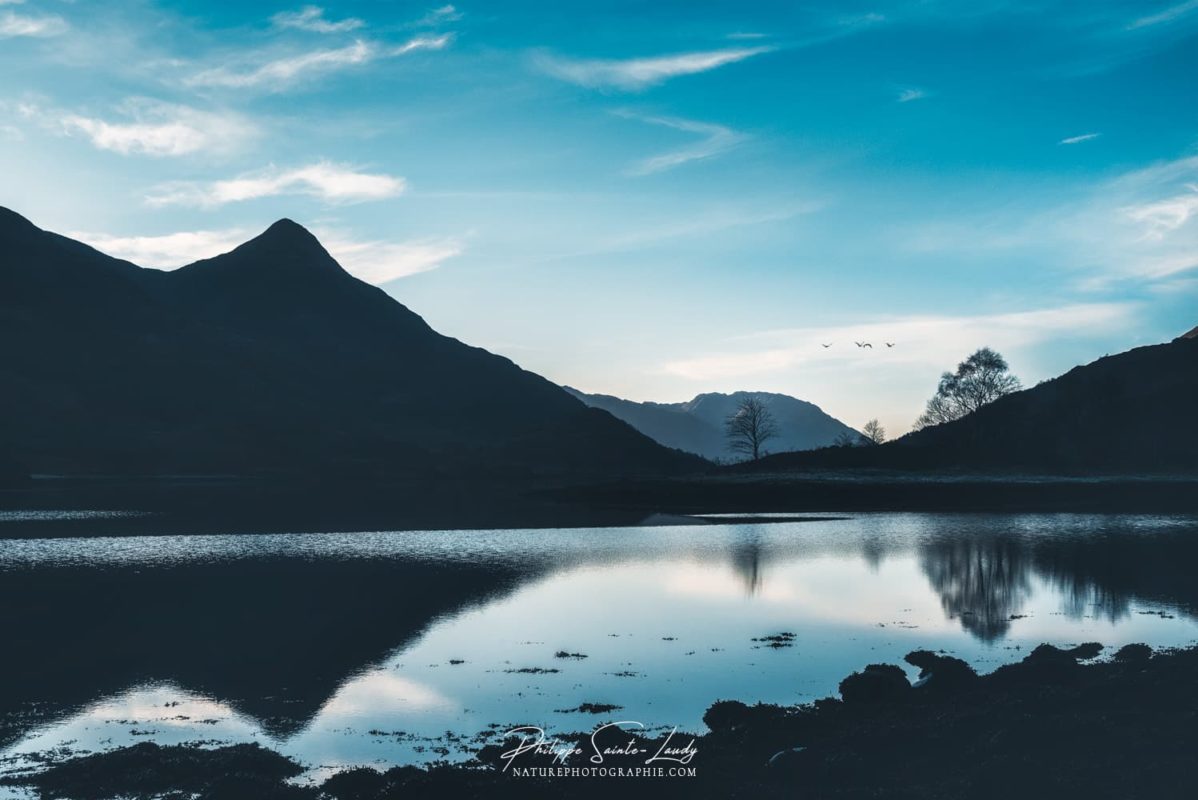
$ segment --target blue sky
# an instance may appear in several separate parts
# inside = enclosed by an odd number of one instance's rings
[[[1028,385],[1101,355],[1171,338],[1198,324],[1198,2],[1027,2],[722,3],[670,2],[253,3],[0,1],[0,204],[141,265],[168,268],[229,249],[284,215],[312,228],[351,272],[380,285],[443,332],[492,350],[558,382],[637,399],[676,401],[708,390],[765,389],[807,398],[854,426],[878,416],[894,434],[907,430],[942,372],[980,345],[996,346]]]

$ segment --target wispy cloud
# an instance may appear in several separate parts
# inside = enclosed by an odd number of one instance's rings
[[[1142,226],[1144,239],[1159,242],[1186,226],[1198,213],[1198,185],[1191,184],[1186,186],[1186,193],[1156,201],[1128,207],[1124,209],[1128,219]]]
[[[453,39],[452,34],[443,34],[436,36],[430,36],[416,37],[401,45],[387,49],[384,53],[385,56],[396,56],[419,50],[439,50],[447,46]]]
[[[365,41],[360,40],[341,48],[316,50],[298,55],[268,61],[255,67],[241,70],[219,67],[202,71],[185,80],[188,85],[202,87],[247,88],[267,84],[274,88],[288,84],[304,74],[329,72],[340,68],[363,64],[377,57],[376,49]]]
[[[10,10],[0,11],[0,38],[31,37],[49,37],[59,35],[66,32],[68,25],[62,17],[55,15],[36,16],[18,13]]]
[[[686,380],[693,391],[730,391],[747,388],[788,393],[818,402],[840,418],[859,422],[878,416],[894,435],[906,429],[917,416],[929,396],[934,392],[939,375],[981,346],[995,347],[1006,356],[1014,372],[1029,386],[1075,362],[1072,355],[1064,363],[1052,357],[1053,349],[1063,346],[1071,353],[1101,354],[1111,341],[1142,331],[1146,305],[1130,302],[1066,304],[999,313],[921,314],[864,317],[841,324],[765,331],[725,340],[690,356],[667,361],[649,369],[662,380]],[[873,348],[857,348],[855,341],[871,341]]]
[[[351,274],[369,283],[381,285],[400,278],[438,268],[446,261],[464,252],[464,244],[456,238],[426,238],[400,242],[361,240],[336,228],[320,228],[313,231],[333,257]],[[243,226],[225,229],[186,231],[150,236],[116,236],[100,233],[74,232],[69,235],[110,255],[144,266],[170,270],[230,251],[254,236],[256,232]]]
[[[922,315],[869,320],[858,324],[771,331],[743,338],[733,350],[668,362],[662,367],[666,373],[693,380],[704,381],[774,373],[814,364],[818,365],[877,370],[882,365],[923,365],[934,371],[950,365],[977,347],[992,346],[1003,350],[1025,348],[1050,339],[1083,338],[1108,335],[1114,327],[1131,326],[1137,306],[1132,303],[1094,303],[1000,314],[969,316],[942,316]],[[871,341],[873,349],[856,348],[855,341]],[[888,340],[896,345],[892,350],[883,346]],[[826,342],[834,343],[830,349],[821,347]]]
[[[465,15],[453,5],[447,4],[431,10],[423,17],[413,24],[417,27],[431,27],[461,20]]]
[[[618,112],[620,116],[701,136],[699,142],[686,147],[640,160],[627,170],[628,174],[636,176],[646,175],[672,169],[690,162],[711,158],[726,152],[745,140],[747,136],[724,126],[672,117],[644,116],[627,111]]]
[[[735,48],[630,59],[574,59],[541,53],[536,59],[539,67],[552,76],[584,87],[630,91],[642,90],[680,76],[702,73],[773,51],[773,47],[762,46],[749,48]]]
[[[181,156],[196,153],[226,153],[234,151],[258,134],[258,128],[242,115],[226,111],[212,112],[135,97],[121,105],[118,110],[126,119],[115,121],[57,109],[43,109],[27,104],[20,107],[21,115],[34,120],[47,129],[69,136],[83,136],[97,148],[126,155]]]
[[[230,251],[254,235],[246,228],[230,228],[221,230],[208,230],[186,231],[154,236],[115,236],[101,233],[83,232],[73,232],[68,235],[116,258],[125,259],[141,266],[163,269],[174,269],[201,259],[209,258]]]
[[[1059,144],[1064,145],[1071,145],[1093,140],[1100,137],[1100,133],[1094,132],[1065,138],[1059,141]]]
[[[647,249],[670,241],[684,238],[693,239],[708,236],[716,236],[725,231],[739,228],[787,221],[803,215],[817,213],[826,206],[820,201],[781,203],[762,208],[750,209],[729,208],[721,206],[647,224],[639,228],[596,239],[589,246],[555,254],[551,258],[555,260]]]
[[[406,185],[402,178],[362,172],[351,166],[325,162],[318,163],[285,171],[274,168],[214,182],[182,182],[163,185],[149,195],[146,201],[153,206],[182,205],[204,207],[213,207],[235,202],[281,195],[307,195],[332,203],[350,203],[384,199],[400,195]]]
[[[919,88],[905,88],[900,91],[896,99],[900,103],[905,103],[923,99],[927,97],[926,91]]]
[[[1077,275],[1071,287],[1091,291],[1146,289],[1153,292],[1165,278],[1174,282],[1181,273],[1198,270],[1198,156],[1190,156],[1147,166],[1081,189],[1074,200],[1065,204],[1038,203],[923,225],[904,226],[898,246],[909,251],[974,255],[1016,250],[1050,255],[1053,263]]]
[[[1085,284],[1086,288],[1105,288],[1115,282],[1130,280],[1149,285],[1198,269],[1198,156],[1191,156],[1136,170],[1106,184],[1090,206],[1069,221],[1070,229],[1101,270]]]
[[[1170,23],[1198,9],[1198,0],[1188,0],[1179,4],[1165,8],[1157,13],[1136,19],[1127,26],[1129,30],[1133,30]]]
[[[446,261],[462,254],[465,248],[460,240],[453,238],[427,238],[396,243],[376,240],[358,240],[334,230],[317,230],[317,234],[326,247],[346,270],[362,280],[375,285],[382,285],[397,279],[436,269]]]
[[[359,40],[343,47],[310,51],[239,68],[217,67],[196,73],[185,80],[186,85],[194,87],[227,88],[252,88],[265,87],[272,90],[286,88],[302,78],[323,74],[421,50],[441,50],[453,39],[449,33],[437,36],[422,36],[394,46]]]
[[[365,23],[361,19],[349,18],[337,21],[328,20],[324,16],[324,9],[313,5],[308,5],[295,12],[280,12],[270,18],[275,26],[281,28],[290,28],[326,34],[349,32],[363,27]]]

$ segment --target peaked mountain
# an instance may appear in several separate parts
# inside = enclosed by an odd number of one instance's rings
[[[767,404],[777,423],[778,436],[767,443],[766,449],[775,452],[806,450],[829,446],[842,435],[859,436],[858,432],[824,412],[814,404],[785,395],[765,392],[708,393],[699,395],[690,401],[678,403],[635,402],[601,394],[587,394],[566,386],[568,391],[589,405],[607,411],[663,445],[717,460],[728,460],[739,458],[728,450],[724,429],[724,421],[734,413],[745,398],[755,396]]]
[[[762,461],[760,469],[828,467],[1013,469],[1047,473],[1197,473],[1198,463],[1198,338],[1188,335],[1164,344],[1140,347],[1081,366],[1027,390],[1008,395],[962,419],[914,432],[879,447],[839,448],[806,454],[786,454]]]
[[[349,276],[304,227],[284,219],[234,251],[169,272],[143,269],[37,227],[12,211],[0,209],[0,453],[35,473],[155,474],[490,475],[567,475],[665,473],[702,466],[697,459],[664,448],[609,415],[586,406],[555,385],[501,357],[436,333],[417,315],[380,290]]]

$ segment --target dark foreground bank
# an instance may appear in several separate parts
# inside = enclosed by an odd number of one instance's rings
[[[562,502],[629,510],[651,510],[678,513],[904,511],[1156,513],[1185,513],[1198,511],[1198,476],[1043,475],[1002,472],[976,472],[824,469],[799,472],[754,472],[730,468],[714,473],[676,478],[641,479],[565,487],[544,492]]]
[[[503,772],[505,746],[488,745],[470,765],[351,770],[333,776],[319,786],[297,786],[287,782],[304,771],[300,765],[254,744],[208,749],[145,745],[68,760],[36,775],[9,780],[48,798],[176,797],[323,800],[388,800],[392,798],[557,798],[561,797],[816,798],[1192,798],[1198,777],[1198,648],[1153,654],[1145,645],[1129,645],[1102,663],[1082,664],[1103,649],[1095,643],[1064,651],[1044,644],[1020,662],[980,677],[959,659],[924,651],[911,652],[906,660],[922,671],[914,686],[895,665],[870,665],[841,682],[841,699],[825,699],[804,707],[749,706],[733,701],[717,701],[703,718],[712,732],[694,739],[693,777],[519,777],[515,768],[558,767],[550,756],[520,755]],[[584,752],[566,760],[565,767],[588,767],[591,732],[570,737]],[[644,759],[610,756],[606,766],[636,767]],[[686,745],[693,737],[675,735],[671,747]],[[641,742],[652,753],[664,738]]]

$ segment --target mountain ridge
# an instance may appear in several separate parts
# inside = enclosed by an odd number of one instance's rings
[[[970,469],[1073,474],[1198,473],[1198,415],[1194,414],[1194,397],[1198,397],[1198,338],[1184,336],[1162,344],[1142,346],[1075,367],[1060,376],[1003,397],[962,419],[917,431],[877,447],[837,448],[801,454],[783,454],[765,459],[750,468],[789,470],[833,468]]]
[[[590,405],[607,411],[664,445],[700,455],[711,460],[729,460],[735,455],[728,450],[723,424],[745,397],[754,396],[765,401],[770,407],[779,428],[779,436],[767,443],[767,449],[775,452],[812,449],[830,445],[843,435],[857,437],[860,433],[825,412],[815,404],[784,394],[768,392],[700,393],[690,400],[676,403],[638,402],[607,395],[585,393],[568,386],[564,388]]]
[[[620,475],[702,469],[702,461],[664,448],[609,415],[592,410],[549,381],[503,358],[434,331],[420,316],[381,290],[348,275],[308,230],[286,218],[232,251],[168,272],[142,268],[36,226],[13,211],[0,212],[0,369],[7,390],[0,399],[0,453],[36,472],[122,474],[210,473],[363,475],[436,474]]]

